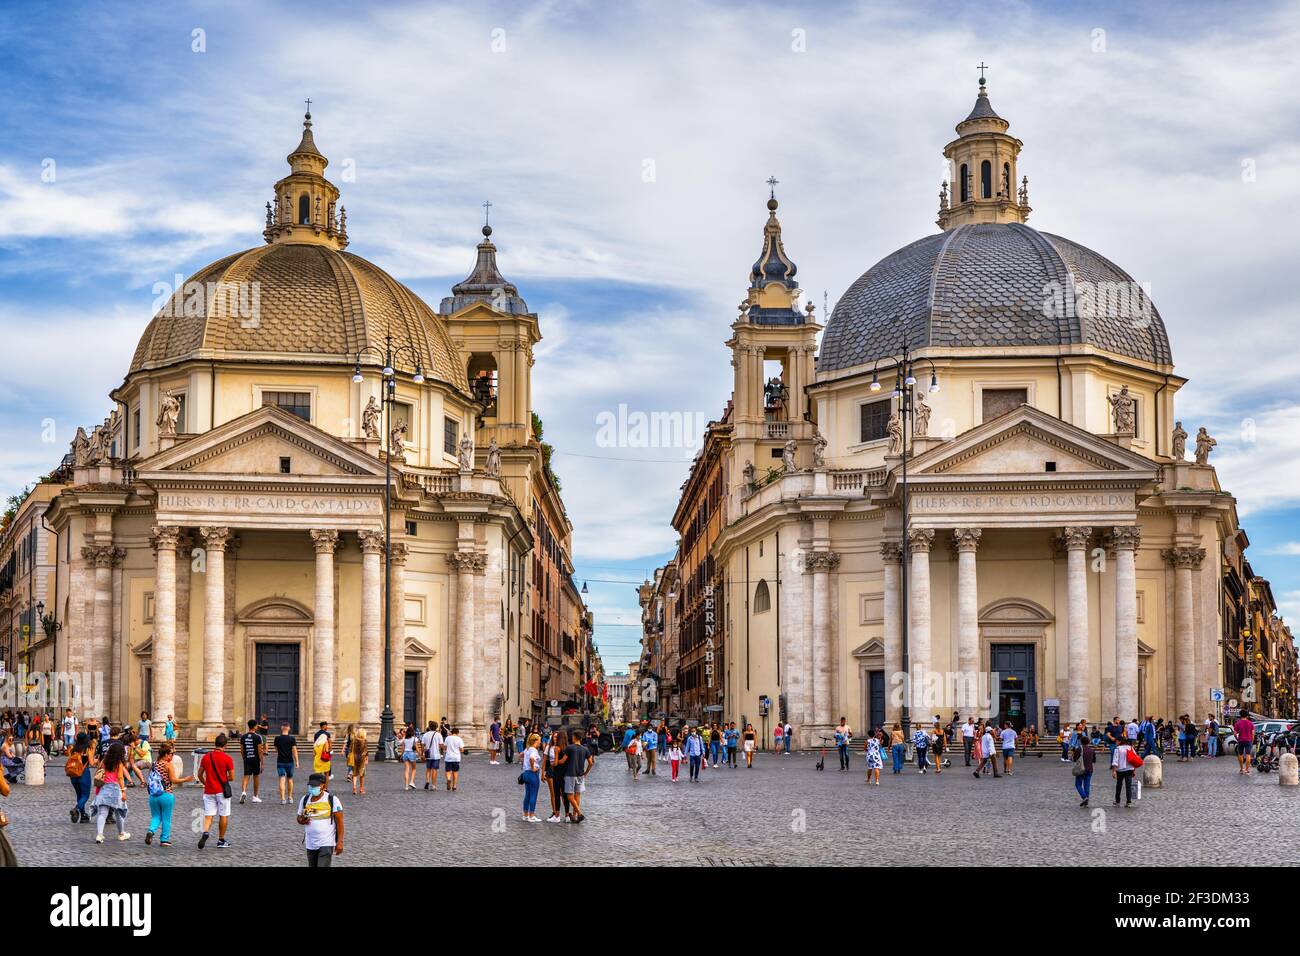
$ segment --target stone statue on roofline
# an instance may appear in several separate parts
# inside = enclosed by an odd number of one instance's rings
[[[886,432],[890,440],[888,454],[892,456],[902,454],[903,428],[900,416],[894,412],[887,421]]]
[[[928,428],[932,410],[930,406],[918,395],[915,399],[913,415],[913,438],[928,438]]]
[[[1109,397],[1108,401],[1111,406],[1114,430],[1116,435],[1135,435],[1135,402],[1129,393],[1128,386],[1124,385],[1118,393]]]
[[[815,435],[813,453],[813,465],[814,469],[821,469],[825,467],[824,457],[828,442],[819,429],[815,429]]]
[[[405,460],[404,439],[407,432],[407,427],[405,423],[399,422],[390,429],[388,450],[390,457],[396,460]]]
[[[789,473],[797,471],[796,457],[797,445],[796,441],[792,439],[785,443],[782,456],[784,472]]]
[[[463,472],[469,472],[473,470],[474,456],[474,446],[473,439],[466,433],[460,440],[458,451],[458,463],[459,469]]]
[[[1207,465],[1209,456],[1214,447],[1217,445],[1217,441],[1209,435],[1206,428],[1202,426],[1199,429],[1196,437],[1195,454],[1195,460],[1197,465]]]
[[[1172,456],[1175,461],[1184,461],[1186,457],[1186,445],[1188,434],[1182,425],[1181,421],[1177,421],[1172,436]]]
[[[363,411],[362,427],[365,438],[377,441],[380,437],[380,428],[381,408],[375,397],[372,395]]]
[[[85,431],[84,427],[78,426],[76,433],[70,447],[74,467],[83,467],[89,463],[90,453],[90,441]]]
[[[161,437],[174,437],[177,433],[177,427],[180,411],[180,401],[172,390],[168,390],[163,393],[160,405],[160,410],[156,422]]]
[[[501,467],[501,456],[499,447],[496,439],[494,436],[490,441],[487,452],[486,467],[486,472],[489,478],[496,478],[500,477]]]

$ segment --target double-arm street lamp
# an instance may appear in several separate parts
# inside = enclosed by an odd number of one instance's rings
[[[394,345],[391,331],[385,335],[383,348],[371,344],[356,353],[352,382],[359,384],[364,381],[361,366],[362,358],[369,355],[375,356],[381,361],[382,397],[385,424],[381,441],[387,445],[384,457],[385,465],[385,480],[383,504],[385,569],[384,590],[384,706],[381,717],[380,737],[376,750],[375,759],[380,762],[394,757],[394,716],[391,697],[392,683],[391,571],[392,564],[391,533],[392,480],[391,469],[392,448],[391,443],[391,410],[396,400],[397,361],[404,357],[409,358],[415,369],[412,381],[418,385],[425,381],[420,355],[410,343]]]
[[[873,368],[870,389],[874,393],[882,390],[877,373],[882,359],[896,368],[893,397],[899,400],[899,423],[901,431],[901,543],[900,578],[902,669],[905,676],[906,687],[901,710],[901,720],[905,746],[910,754],[913,747],[911,737],[910,698],[915,688],[910,671],[909,648],[910,625],[908,597],[909,593],[909,493],[907,475],[908,437],[914,421],[918,384],[915,365],[918,360],[928,362],[930,367],[929,393],[936,393],[940,390],[934,363],[928,359],[916,359],[904,331],[900,353],[878,358]]]

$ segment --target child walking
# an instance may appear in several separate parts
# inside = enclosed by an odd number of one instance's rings
[[[668,752],[671,768],[671,778],[672,782],[677,782],[678,778],[680,763],[682,759],[682,752],[680,746],[677,742],[673,742]]]

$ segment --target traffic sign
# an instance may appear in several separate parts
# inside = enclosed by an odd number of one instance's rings
[[[1223,702],[1225,695],[1224,690],[1220,688],[1212,688],[1210,691],[1210,699],[1214,702]]]

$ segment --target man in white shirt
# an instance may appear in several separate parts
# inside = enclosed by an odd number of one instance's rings
[[[1138,738],[1139,726],[1134,719],[1130,719],[1126,725],[1125,732],[1127,743],[1132,747],[1136,748]]]
[[[1009,722],[1005,722],[999,735],[1004,761],[1004,773],[1012,776],[1012,767],[1018,739],[1018,734]]]
[[[326,789],[327,777],[325,773],[313,773],[309,778],[307,792],[299,800],[297,812],[297,822],[304,827],[304,844],[307,854],[309,867],[329,867],[334,856],[342,854],[344,837],[343,808],[339,799]]]
[[[981,760],[979,766],[974,772],[975,779],[980,779],[982,771],[986,763],[992,768],[994,778],[1002,776],[997,772],[996,753],[996,745],[991,724],[986,724],[984,733],[981,738]]]
[[[961,730],[963,741],[965,760],[965,765],[970,768],[974,740],[976,728],[973,717],[968,716],[967,720],[962,726]]]
[[[426,779],[423,789],[436,791],[438,771],[443,754],[444,740],[436,722],[429,721],[426,731],[421,737],[426,763]]]
[[[447,789],[453,792],[457,791],[460,767],[464,743],[459,734],[458,728],[453,727],[450,734],[443,739],[443,751],[445,763],[445,776]]]

